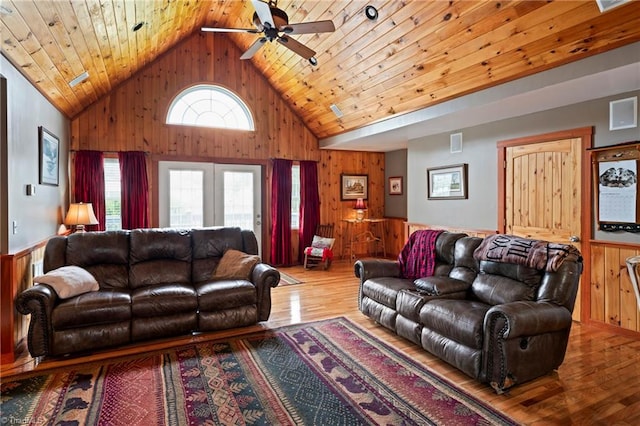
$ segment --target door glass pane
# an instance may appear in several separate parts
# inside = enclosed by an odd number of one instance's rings
[[[225,171],[223,175],[224,195],[224,226],[236,226],[245,229],[254,230],[253,223],[254,210],[253,177],[253,173],[247,172],[241,172]]]
[[[203,214],[204,208],[203,192],[204,178],[204,174],[202,170],[169,170],[169,191],[170,227],[186,228],[197,227],[202,227],[204,224]]]

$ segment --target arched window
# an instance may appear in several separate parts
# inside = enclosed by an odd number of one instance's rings
[[[169,109],[166,122],[168,124],[187,125],[194,126],[243,130],[254,130],[254,122],[248,107],[239,97],[232,92],[222,87],[213,85],[195,85],[178,94],[174,99]]]

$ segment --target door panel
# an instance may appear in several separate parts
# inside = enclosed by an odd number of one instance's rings
[[[582,140],[577,137],[552,141],[506,147],[505,162],[506,173],[505,182],[505,231],[509,234],[561,243],[570,243],[581,249],[581,165]],[[580,288],[573,314],[575,320],[580,320]]]
[[[258,165],[237,165],[194,162],[160,161],[158,165],[158,183],[159,227],[236,226],[254,231],[261,251],[262,221],[262,203],[261,194],[262,168]]]

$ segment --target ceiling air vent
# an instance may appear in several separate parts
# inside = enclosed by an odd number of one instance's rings
[[[338,118],[344,117],[342,116],[344,115],[337,105],[333,104],[332,104],[331,103],[330,108]]]
[[[632,0],[596,0],[596,2],[601,12],[604,12],[612,9],[626,3],[630,2]]]

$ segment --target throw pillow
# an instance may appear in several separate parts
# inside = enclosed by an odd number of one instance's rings
[[[242,279],[250,279],[253,267],[260,261],[260,257],[256,255],[250,255],[235,249],[227,249],[223,255],[213,274],[213,278]]]
[[[39,283],[46,284],[52,287],[57,294],[59,298],[64,299],[92,291],[99,291],[99,285],[93,275],[81,267],[75,266],[64,266],[50,271],[43,275],[33,278],[34,283]]]
[[[312,242],[311,247],[316,248],[332,248],[333,245],[335,241],[335,238],[321,237],[317,235],[314,235]]]

